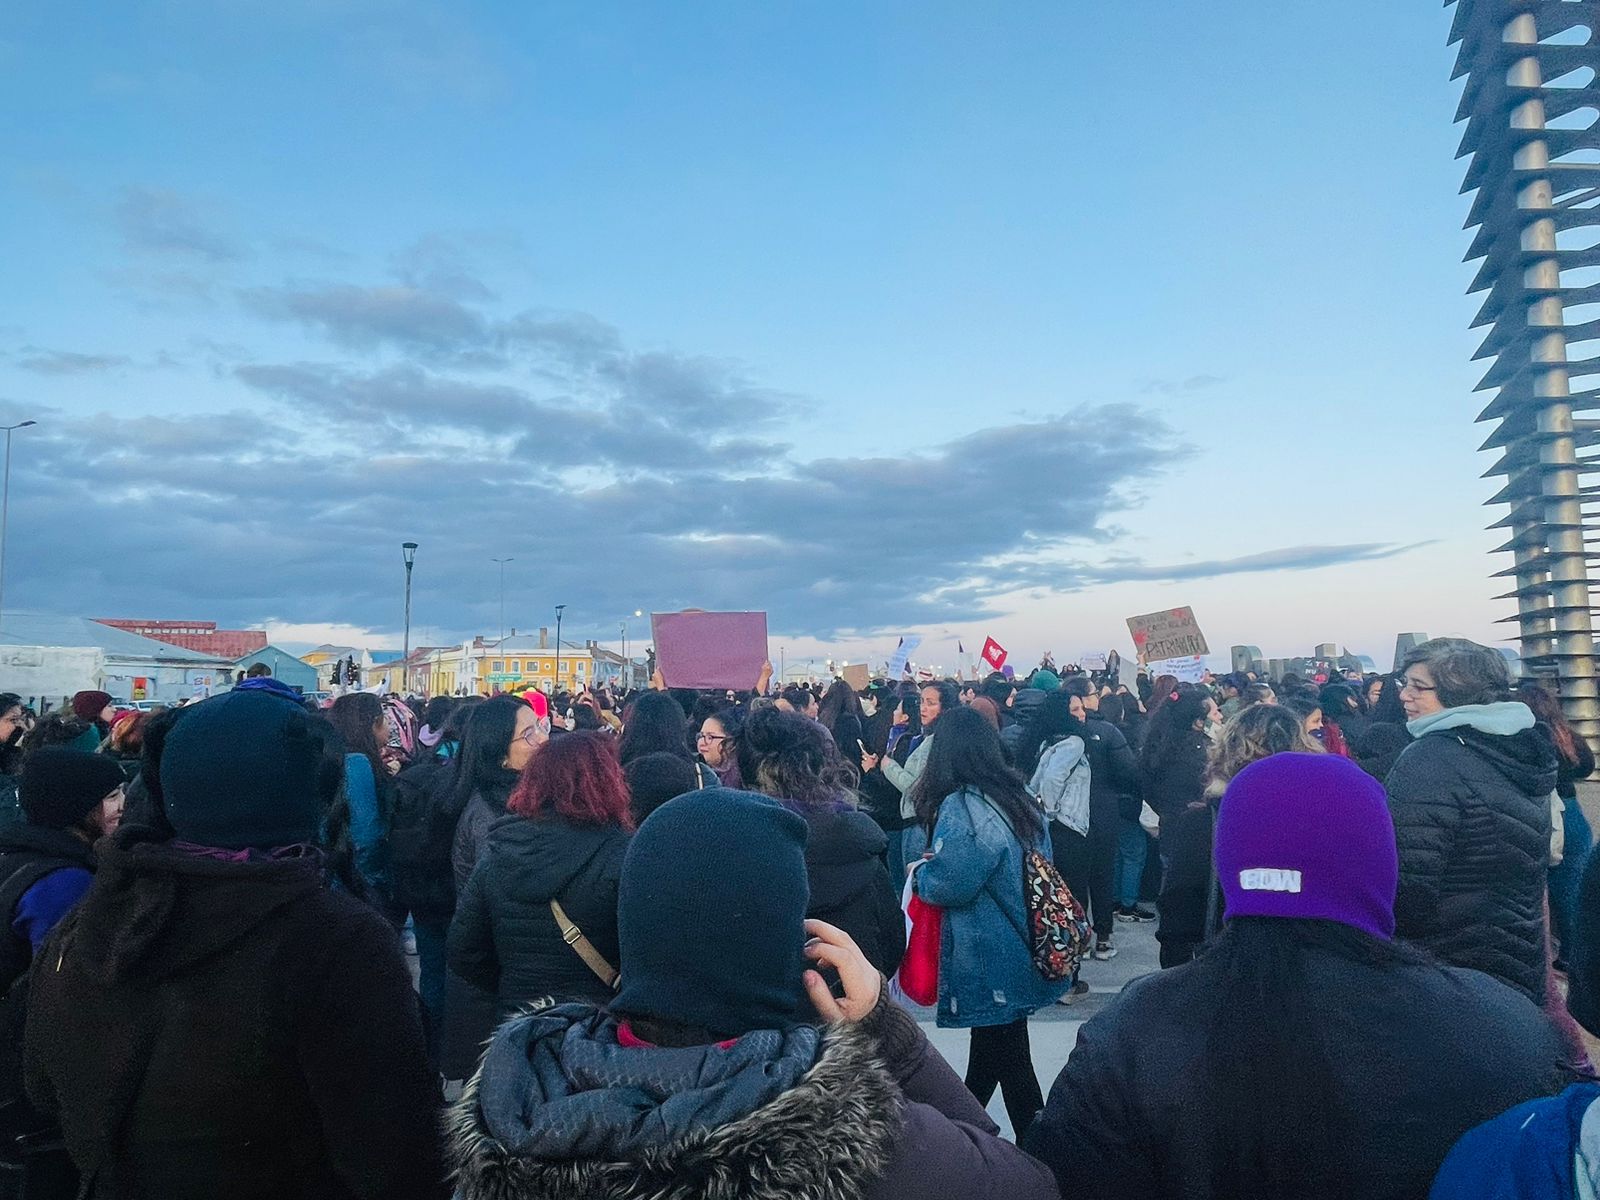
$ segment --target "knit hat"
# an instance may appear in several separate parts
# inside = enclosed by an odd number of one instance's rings
[[[269,691],[238,689],[192,706],[167,735],[158,767],[166,815],[179,840],[229,849],[282,847],[316,840],[321,824],[318,776],[325,748],[304,708]]]
[[[636,821],[641,821],[669,800],[699,788],[699,778],[694,763],[683,757],[666,752],[653,752],[633,759],[623,767],[631,799],[630,808]]]
[[[1054,672],[1046,669],[1042,669],[1035,672],[1032,677],[1029,686],[1048,693],[1060,690],[1060,677]]]
[[[805,820],[765,797],[720,787],[690,792],[666,803],[643,822],[626,852],[617,902],[622,986],[612,1005],[618,1013],[660,1018],[734,1037],[758,1029],[784,1029],[817,1019],[802,986],[804,921],[809,901]]]
[[[1342,923],[1382,939],[1393,938],[1398,865],[1395,833],[1383,786],[1349,760],[1332,754],[1278,753],[1244,768],[1228,785],[1217,816],[1213,843],[1217,876],[1225,897],[1225,917],[1318,918]]]
[[[92,722],[97,721],[105,708],[114,703],[114,698],[107,692],[96,690],[78,691],[72,698],[71,707],[74,713],[83,720]]]
[[[125,783],[123,771],[115,761],[105,756],[65,746],[41,746],[29,755],[24,765],[19,788],[20,803],[29,824],[45,828],[63,830],[76,825],[86,817],[112,792]]]

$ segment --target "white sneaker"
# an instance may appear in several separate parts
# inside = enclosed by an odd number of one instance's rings
[[[1108,941],[1097,942],[1091,956],[1097,960],[1109,960],[1115,957],[1119,951]]]

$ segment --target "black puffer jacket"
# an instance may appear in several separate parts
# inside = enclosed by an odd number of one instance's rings
[[[497,995],[504,1013],[541,997],[605,1004],[613,993],[564,940],[549,905],[554,898],[601,955],[618,970],[617,899],[622,863],[630,835],[618,828],[579,825],[556,816],[533,818],[512,815],[499,819],[490,829],[483,856],[462,894],[449,933],[449,967],[463,978]]]
[[[1153,753],[1150,745],[1146,745],[1141,770],[1144,798],[1164,821],[1203,799],[1208,746],[1206,734],[1198,730],[1185,732],[1183,737],[1176,739],[1161,753]]]
[[[888,976],[894,975],[905,950],[905,921],[885,862],[886,836],[870,816],[860,811],[807,813],[808,837],[805,855],[811,898],[806,917],[823,920],[848,932],[875,967]]]
[[[1090,826],[1093,831],[1097,824],[1115,832],[1121,819],[1138,819],[1141,788],[1137,760],[1124,734],[1115,725],[1091,716],[1086,722],[1088,733],[1085,750],[1090,769]]]
[[[1545,931],[1543,907],[1551,830],[1550,796],[1556,785],[1556,755],[1542,726],[1507,735],[1484,732],[1472,726],[1429,731],[1404,751],[1386,780],[1401,862],[1396,909],[1397,935],[1421,945],[1444,962],[1485,971],[1541,1003],[1545,993]]]
[[[507,801],[519,778],[518,772],[503,768],[489,785],[473,792],[457,820],[451,848],[451,863],[455,894],[458,899],[464,892],[468,881],[482,854],[490,827],[505,817]]]

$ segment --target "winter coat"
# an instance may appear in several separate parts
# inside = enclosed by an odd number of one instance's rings
[[[1091,717],[1084,722],[1088,733],[1086,749],[1090,771],[1090,828],[1101,826],[1117,831],[1121,819],[1137,820],[1141,809],[1141,788],[1137,760],[1126,736],[1112,723]]]
[[[938,990],[937,1025],[960,1028],[1009,1024],[1055,1001],[1069,987],[1069,981],[1047,982],[1033,964],[1023,888],[1024,847],[1001,812],[975,789],[967,788],[948,796],[940,806],[931,844],[932,856],[915,871],[915,890],[922,899],[943,909]],[[1026,831],[1027,847],[1051,858],[1051,844],[1042,812],[1034,829]]]
[[[858,761],[861,753],[861,746],[858,742],[864,744],[866,733],[861,718],[850,712],[840,712],[830,732],[841,755],[847,761]]]
[[[1401,862],[1395,911],[1398,936],[1417,943],[1445,962],[1486,971],[1540,1002],[1545,994],[1545,935],[1544,902],[1551,831],[1550,797],[1556,782],[1555,751],[1545,731],[1532,725],[1532,713],[1522,704],[1462,706],[1411,724],[1419,739],[1404,751],[1386,780]],[[1471,722],[1492,727],[1505,718],[1523,727],[1511,733],[1486,732]]]
[[[389,862],[388,820],[382,799],[381,785],[368,758],[363,753],[350,753],[345,756],[345,784],[350,816],[349,833],[357,869],[368,884],[381,896],[389,898],[391,888]]]
[[[1056,737],[1044,746],[1030,778],[1029,789],[1039,800],[1047,819],[1058,822],[1079,834],[1088,835],[1090,816],[1091,768],[1085,753],[1085,740],[1075,735]]]
[[[1600,853],[1591,853],[1583,870],[1573,911],[1574,927],[1571,932],[1571,945],[1562,947],[1569,968],[1568,1010],[1574,1019],[1593,1035],[1600,1037]]]
[[[888,842],[884,833],[865,812],[851,811],[805,813],[808,835],[805,856],[811,895],[806,917],[825,921],[848,932],[872,964],[887,976],[894,975],[905,950],[905,919],[900,907],[900,894],[891,881],[884,857]]]
[[[1401,755],[1413,740],[1403,725],[1379,722],[1373,722],[1368,730],[1353,746],[1355,760],[1362,769],[1381,782],[1386,780]]]
[[[1212,852],[1216,810],[1216,801],[1200,801],[1162,821],[1161,848],[1166,861],[1158,902],[1159,924],[1156,937],[1169,952],[1162,962],[1187,961],[1189,952],[1215,933],[1222,916],[1222,901],[1218,890]]]
[[[1577,781],[1589,778],[1595,771],[1595,760],[1592,750],[1584,737],[1574,730],[1573,735],[1574,748],[1577,756],[1575,762],[1570,762],[1558,755],[1558,769],[1557,792],[1564,799],[1576,799],[1576,785]]]
[[[859,790],[863,807],[887,834],[897,837],[910,821],[901,815],[901,793],[880,770],[866,773],[862,777]],[[910,738],[901,737],[891,751],[885,751],[881,745],[872,751],[903,766],[910,753]],[[860,762],[858,756],[848,761]]]
[[[446,922],[455,910],[456,894],[452,861],[452,847],[461,809],[452,804],[450,794],[456,771],[450,756],[435,754],[402,770],[393,782],[394,800],[390,825],[390,866],[394,901],[399,908],[427,921]]]
[[[515,771],[504,769],[488,787],[474,791],[464,808],[456,824],[451,851],[452,870],[457,898],[464,892],[468,881],[480,857],[491,826],[506,815],[506,805],[519,777]]]
[[[1593,1107],[1600,1096],[1600,1083],[1575,1083],[1558,1096],[1528,1101],[1469,1131],[1451,1150],[1434,1181],[1429,1200],[1565,1200],[1600,1195],[1600,1110]]]
[[[995,1125],[908,1015],[885,999],[865,1020],[852,1024],[749,1033],[731,1044],[661,1049],[619,1035],[618,1020],[579,1006],[544,1009],[513,1020],[496,1034],[480,1071],[449,1115],[451,1153],[461,1200],[911,1200],[959,1200],[991,1196],[1015,1200],[1056,1200],[1055,1178],[1041,1164],[998,1136]]]
[[[484,854],[462,894],[448,934],[448,966],[467,981],[498,995],[503,1014],[541,997],[604,1004],[613,993],[566,942],[550,908],[551,899],[558,900],[566,914],[607,962],[620,969],[617,930],[617,899],[623,858],[630,836],[619,827],[581,825],[553,815],[531,818],[513,814],[501,818],[491,826]]]
[[[1357,1183],[1348,1200],[1420,1200],[1449,1148],[1463,1132],[1507,1107],[1561,1087],[1562,1041],[1540,1011],[1525,997],[1478,972],[1423,963],[1388,965],[1352,961],[1329,952],[1308,952],[1305,991],[1316,1018],[1302,1034],[1326,1047],[1338,1102],[1328,1116],[1339,1121],[1346,1161],[1330,1166],[1346,1170]],[[1212,1080],[1199,1068],[1224,992],[1220,963],[1210,957],[1134,981],[1114,1004],[1089,1021],[1023,1145],[1054,1168],[1065,1192],[1076,1200],[1211,1198],[1212,1114],[1218,1118]]]
[[[915,818],[915,808],[912,798],[912,786],[925,769],[932,743],[933,733],[925,733],[911,750],[903,765],[891,755],[880,759],[880,769],[885,777],[901,793],[900,806],[900,817],[908,821]]]
[[[58,1118],[72,1157],[93,1184],[95,1199],[232,1200],[441,1198],[447,1195],[437,1123],[437,1084],[428,1067],[417,1001],[395,933],[380,913],[325,885],[320,855],[222,862],[141,840],[149,831],[126,827],[98,847],[100,863],[93,887],[43,947],[52,970],[33,972],[26,1045],[27,1092],[37,1108]]]
[[[1151,761],[1150,746],[1146,746],[1146,760],[1142,765],[1143,797],[1159,815],[1163,821],[1203,798],[1208,746],[1206,735],[1200,731],[1185,731],[1184,735],[1168,745],[1165,753]]]
[[[0,917],[6,924],[0,935],[0,993],[27,969],[32,960],[34,949],[89,887],[96,862],[92,845],[69,831],[24,824],[0,828]]]

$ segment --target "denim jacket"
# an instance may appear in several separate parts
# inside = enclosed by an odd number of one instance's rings
[[[916,871],[916,892],[922,899],[943,909],[937,1022],[940,1027],[967,1028],[1011,1023],[1056,1000],[1070,985],[1069,981],[1047,982],[1034,966],[1026,934],[1027,916],[1023,892],[1023,847],[1000,811],[975,789],[967,787],[945,798],[937,816],[930,857]],[[1050,846],[1042,812],[1027,844],[1050,858]]]

